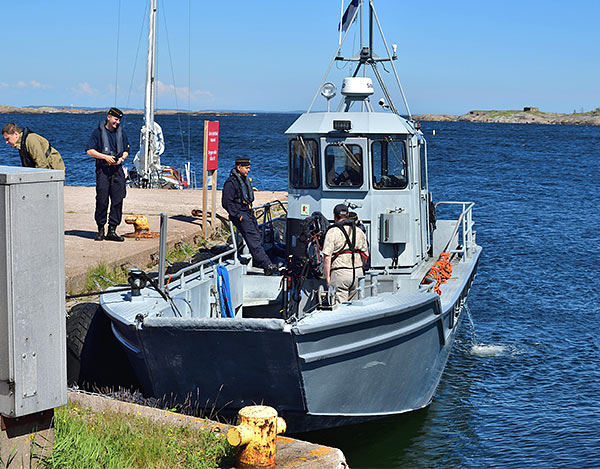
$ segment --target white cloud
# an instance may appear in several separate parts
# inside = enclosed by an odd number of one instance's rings
[[[71,88],[71,91],[79,95],[85,95],[94,96],[98,94],[98,90],[94,88],[87,82],[80,82],[77,87],[78,88]]]
[[[31,80],[27,82],[20,80],[16,84],[12,85],[6,82],[0,82],[0,88],[14,88],[23,89],[27,88],[40,89],[47,89],[52,87],[46,84],[43,84],[35,80]]]
[[[43,84],[37,81],[33,80],[32,79],[29,83],[29,85],[33,88],[46,89],[50,88],[50,85]]]
[[[176,91],[177,99],[183,101],[188,99],[195,100],[201,96],[206,96],[212,99],[215,98],[211,92],[207,91],[198,90],[190,91],[189,87],[176,87],[171,84],[165,84],[159,80],[157,83],[157,91],[159,95],[163,95],[174,96]]]

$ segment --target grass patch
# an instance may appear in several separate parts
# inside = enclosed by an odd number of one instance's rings
[[[511,110],[504,110],[502,111],[489,111],[488,110],[487,115],[492,118],[501,117],[510,117],[514,115],[515,114],[524,112],[525,111]]]
[[[189,261],[197,251],[197,248],[194,248],[182,242],[179,242],[175,244],[174,248],[169,251],[166,255],[166,259],[168,263],[173,263],[181,261]]]
[[[234,450],[229,446],[223,435],[197,429],[155,423],[144,417],[122,414],[111,411],[99,413],[70,404],[55,410],[55,443],[52,455],[44,459],[42,467],[53,468],[83,467],[90,468],[216,468],[233,457]]]
[[[89,292],[103,290],[110,286],[127,283],[128,271],[119,266],[110,266],[106,263],[102,263],[88,271],[84,288],[84,292]]]

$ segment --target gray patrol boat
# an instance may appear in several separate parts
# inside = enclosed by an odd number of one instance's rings
[[[258,403],[273,406],[285,417],[292,432],[345,425],[420,409],[431,403],[444,370],[481,253],[473,228],[473,202],[432,202],[427,175],[427,145],[417,123],[399,114],[379,73],[386,64],[393,69],[399,90],[407,104],[394,68],[395,50],[382,59],[373,53],[373,24],[379,20],[369,1],[370,42],[351,58],[340,57],[341,43],[333,60],[350,62],[355,71],[342,81],[340,106],[334,112],[329,109],[336,90],[325,75],[320,91],[327,100],[327,111],[303,113],[286,132],[288,136],[289,190],[287,217],[263,224],[267,251],[286,260],[280,275],[268,276],[244,263],[235,244],[222,253],[178,271],[166,286],[164,276],[152,277],[142,272],[130,273],[131,290],[104,293],[99,303],[111,322],[114,334],[126,352],[145,394],[195,403],[203,409],[227,412]],[[322,242],[335,204],[346,203],[356,214],[370,246],[370,268],[358,280],[358,299],[336,305],[322,277]],[[384,95],[377,112],[370,100],[376,88]],[[164,254],[159,271],[164,273]],[[444,210],[452,216],[441,219]]]

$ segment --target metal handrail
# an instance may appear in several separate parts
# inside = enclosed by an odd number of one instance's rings
[[[253,212],[262,208],[266,209],[276,205],[279,205],[285,213],[287,216],[287,209],[284,207],[289,203],[286,201],[275,200],[259,206],[255,207],[252,208]],[[263,214],[263,219],[265,218],[264,217],[267,212],[267,210],[265,210]]]
[[[180,279],[180,285],[182,288],[185,287],[185,274],[193,270],[195,271],[200,267],[200,278],[203,279],[204,277],[204,266],[208,264],[215,264],[221,262],[222,258],[231,254],[235,254],[237,250],[234,246],[234,248],[228,250],[214,256],[208,259],[203,260],[193,264],[180,270],[175,274],[171,275],[170,282]]]
[[[440,201],[435,204],[436,211],[439,205],[458,205],[462,206],[461,213],[458,218],[455,227],[443,252],[459,253],[463,253],[463,258],[468,258],[470,251],[474,246],[474,240],[472,227],[473,225],[472,210],[475,204],[474,202],[460,201]],[[454,237],[458,232],[461,227],[462,229],[462,248],[448,251],[449,244]]]
[[[230,221],[230,229],[232,232],[233,244],[234,244],[232,248],[211,258],[200,261],[182,269],[175,274],[171,276],[171,282],[181,278],[180,285],[183,289],[185,285],[185,274],[191,271],[195,271],[200,267],[200,278],[204,279],[204,267],[208,264],[215,264],[220,262],[226,256],[234,253],[235,262],[238,263],[237,254],[237,245],[232,228],[232,224]],[[253,208],[253,211],[262,208],[269,208],[272,206],[279,205],[287,215],[287,211],[285,207],[286,201],[276,200]]]
[[[233,247],[226,251],[208,259],[194,263],[189,266],[182,269],[169,277],[169,283],[180,279],[179,286],[184,289],[185,285],[185,275],[190,272],[200,270],[200,279],[204,279],[205,274],[204,267],[209,264],[215,264],[221,262],[223,258],[232,254],[234,255],[234,262],[238,263],[239,261],[237,257],[237,245],[233,231],[231,221],[230,224],[230,228],[233,240]],[[288,201],[283,202],[279,200],[276,200],[253,208],[253,211],[258,209],[265,208],[265,214],[268,213],[266,209],[279,204],[287,216],[287,211],[285,207]],[[168,285],[166,287],[168,290]]]

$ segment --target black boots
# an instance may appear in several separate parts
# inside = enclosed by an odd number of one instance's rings
[[[98,232],[95,238],[96,241],[108,240],[120,242],[124,242],[124,237],[117,234],[116,231],[116,227],[109,225],[108,232],[105,236],[104,224],[103,226],[98,226]]]
[[[101,241],[105,239],[105,235],[104,226],[102,225],[103,226],[98,226],[98,232],[95,238],[95,241]]]
[[[268,266],[264,268],[264,273],[266,276],[270,276],[278,274],[279,272],[278,266],[274,264],[269,264]]]
[[[118,242],[122,242],[125,240],[123,236],[118,235],[116,232],[116,227],[114,226],[109,226],[108,232],[105,237],[106,240],[116,241]]]

